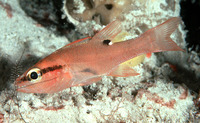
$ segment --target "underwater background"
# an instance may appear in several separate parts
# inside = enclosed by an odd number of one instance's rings
[[[200,86],[200,23],[199,17],[200,4],[200,0],[169,0],[165,1],[155,0],[132,0],[128,1],[120,0],[0,0],[0,76],[0,122],[77,122],[86,123],[113,122],[178,122],[184,123],[187,122],[199,122],[200,100],[199,90]],[[128,38],[136,38],[147,30],[160,24],[170,18],[179,16],[183,19],[178,28],[170,37],[186,52],[171,52],[153,53],[151,57],[146,59],[140,64],[132,68],[141,74],[139,76],[129,77],[110,77],[104,76],[101,82],[86,86],[69,88],[61,92],[53,94],[31,94],[15,92],[14,82],[17,76],[22,73],[41,59],[69,43],[88,36],[92,36],[115,19],[120,19],[124,28],[129,34]]]

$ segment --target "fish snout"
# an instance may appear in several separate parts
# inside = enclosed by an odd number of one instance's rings
[[[16,90],[16,91],[21,92],[27,92],[27,87],[26,89],[27,85],[25,82],[21,81],[21,79],[19,78],[17,78],[14,83]]]
[[[20,76],[15,80],[14,84],[17,89],[20,88],[22,88],[27,85],[26,82],[27,84],[26,80],[27,81],[25,76],[23,75],[21,76]]]

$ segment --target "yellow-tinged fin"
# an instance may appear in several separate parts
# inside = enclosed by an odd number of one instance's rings
[[[129,34],[128,32],[123,30],[123,31],[116,36],[112,41],[112,43],[114,43],[121,42],[126,40],[125,37],[130,35]]]
[[[134,76],[139,75],[139,73],[137,73],[134,69],[130,68],[133,67],[139,64],[144,61],[145,55],[146,54],[142,55],[141,55],[127,61],[122,63],[107,76],[121,77]]]
[[[120,64],[120,66],[126,66],[133,67],[139,64],[144,61],[145,55],[146,54],[142,55],[141,55],[133,58]]]
[[[145,55],[140,55],[142,56],[138,56],[127,61],[125,61],[125,62],[120,64],[120,68],[127,67],[133,67],[139,64],[144,61]],[[116,43],[119,42],[127,40],[125,38],[127,37],[125,36],[129,36],[129,33],[128,32],[123,30],[124,31],[120,31],[122,32],[118,34],[112,41],[112,43]]]
[[[133,67],[139,64],[144,61],[145,55],[146,54],[142,55],[141,55],[131,59],[122,63],[116,68],[109,73],[108,76],[120,77],[135,76],[140,74],[138,73],[133,69],[130,67]],[[119,42],[125,41],[126,40],[126,36],[129,36],[129,33],[123,30],[124,31],[122,31],[114,38],[112,39],[114,40],[111,40],[113,44]]]

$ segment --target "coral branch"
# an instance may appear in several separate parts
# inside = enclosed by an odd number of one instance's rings
[[[173,110],[174,106],[175,102],[176,104],[176,100],[173,100],[175,99],[168,101],[170,102],[165,102],[163,98],[159,96],[155,93],[151,93],[150,91],[142,89],[141,88],[138,92],[137,96],[135,97],[142,98],[142,97],[144,93],[148,100],[149,100],[159,104],[163,106],[165,106],[169,108],[172,108]]]

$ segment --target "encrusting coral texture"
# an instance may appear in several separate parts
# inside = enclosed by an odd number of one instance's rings
[[[131,1],[117,0],[100,0],[102,1],[96,0],[75,0],[66,0],[64,4],[64,11],[67,15],[73,17],[69,19],[75,18],[71,21],[79,21],[84,22],[90,20],[96,20],[96,22],[100,23],[105,25],[113,21],[113,19],[114,19],[122,15],[122,13],[127,9],[125,8],[130,7]]]
[[[186,79],[187,75],[182,70],[191,70],[195,71],[194,78],[199,76],[199,61],[197,53],[193,52],[166,52],[152,54],[151,57],[146,57],[142,63],[133,68],[141,75],[132,77],[110,77],[104,76],[101,82],[82,87],[75,87],[69,88],[61,92],[53,94],[31,94],[16,92],[13,88],[13,80],[9,86],[10,89],[0,88],[0,122],[78,122],[85,122],[89,123],[106,122],[179,122],[183,123],[189,121],[196,121],[193,114],[197,110],[193,101],[196,95],[191,93],[193,86],[189,86],[185,81],[190,82],[190,77]],[[119,19],[122,23],[124,28],[128,33],[124,39],[135,38],[149,29],[161,23],[170,18],[179,16],[180,10],[179,0],[169,0],[165,1],[161,0],[78,0],[63,0],[64,4],[62,10],[65,18],[76,26],[76,29],[80,34],[92,36],[106,25],[116,19]],[[18,63],[22,54],[22,64],[29,64],[33,65],[38,59],[46,56],[56,50],[69,43],[67,38],[63,36],[55,35],[52,30],[48,30],[42,26],[38,26],[38,23],[27,16],[21,8],[19,1],[13,0],[6,1],[0,0],[0,17],[5,19],[0,22],[1,35],[0,36],[0,46],[1,54],[0,63],[2,64],[8,61],[5,67],[1,65],[0,76],[5,76],[4,70],[8,71],[8,69]],[[185,40],[186,31],[182,30],[185,24],[181,23],[178,28],[170,37],[182,48],[187,51]],[[9,80],[0,78],[0,84],[5,83]],[[6,8],[5,5],[9,5],[12,9]]]

